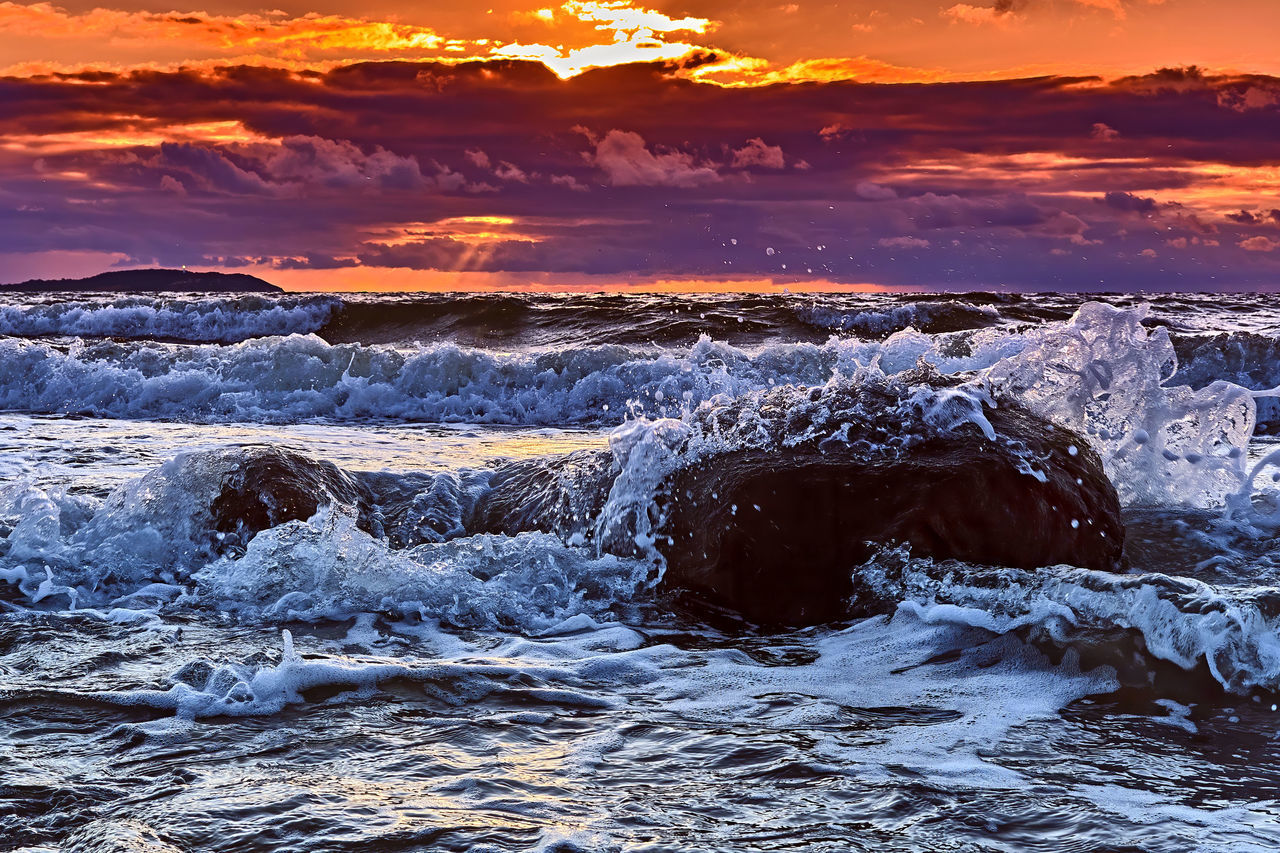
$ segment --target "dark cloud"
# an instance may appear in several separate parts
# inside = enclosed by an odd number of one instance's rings
[[[1157,207],[1155,198],[1141,197],[1131,193],[1118,191],[1110,191],[1105,194],[1103,201],[1107,206],[1117,210],[1145,214],[1154,213]]]
[[[1243,209],[1225,215],[1228,220],[1244,225],[1280,224],[1280,209],[1274,209],[1252,211]]]
[[[210,71],[103,73],[0,79],[0,135],[20,143],[0,150],[0,251],[93,250],[177,265],[221,258],[224,265],[267,259],[277,267],[326,269],[360,263],[425,269],[601,273],[626,278],[662,275],[811,277],[929,286],[1150,287],[1159,275],[1206,286],[1223,283],[1223,267],[1242,280],[1276,274],[1280,253],[1243,250],[1244,228],[1280,219],[1280,211],[1204,211],[1171,203],[1181,190],[1209,188],[1204,168],[1268,166],[1280,160],[1280,109],[1254,94],[1278,89],[1276,80],[1254,76],[1209,77],[1194,67],[1117,80],[1051,77],[981,83],[875,85],[841,82],[729,89],[695,82],[667,64],[616,66],[562,80],[536,62],[367,63],[308,73],[239,65]],[[1178,269],[1142,257],[1141,252],[1178,244]],[[138,145],[94,146],[92,138],[132,136]],[[1215,221],[1230,232],[1210,241]]]
[[[205,146],[188,143],[164,142],[153,162],[158,169],[181,173],[198,182],[208,191],[232,194],[270,194],[276,188],[256,172],[241,168],[219,151]]]
[[[905,205],[911,219],[919,228],[930,229],[1004,227],[1009,228],[1028,228],[1042,224],[1052,215],[1050,211],[1017,194],[977,198],[928,193],[910,200]]]

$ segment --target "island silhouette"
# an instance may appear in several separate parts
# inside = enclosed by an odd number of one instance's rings
[[[283,293],[281,288],[255,276],[241,273],[202,272],[183,269],[152,268],[146,269],[109,271],[85,278],[75,279],[32,279],[17,283],[0,285],[0,292],[215,292],[221,293],[240,292]]]

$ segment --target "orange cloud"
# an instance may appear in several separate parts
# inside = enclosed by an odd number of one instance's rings
[[[1237,245],[1244,250],[1254,252],[1272,252],[1280,248],[1280,241],[1264,236],[1256,236],[1239,241]]]
[[[115,45],[145,46],[157,42],[179,42],[225,50],[257,50],[286,55],[301,55],[314,51],[396,51],[448,49],[453,46],[464,47],[465,43],[445,39],[428,27],[336,15],[309,14],[291,18],[280,12],[232,16],[190,12],[149,13],[100,8],[78,14],[45,2],[26,5],[4,1],[0,5],[0,34],[56,39],[108,38]]]
[[[965,3],[958,3],[943,10],[942,14],[957,22],[978,25],[1006,25],[1017,19],[1012,3],[1004,2],[991,7],[973,5]]]
[[[526,18],[557,28],[567,20],[591,26],[567,43],[480,38],[471,40],[447,38],[431,27],[366,18],[312,13],[293,18],[280,11],[240,15],[212,15],[202,12],[132,12],[101,8],[79,14],[47,2],[24,4],[0,1],[0,37],[59,41],[71,44],[92,40],[114,52],[154,53],[144,62],[93,62],[95,68],[200,68],[225,63],[322,70],[360,56],[405,55],[449,62],[482,59],[526,59],[542,62],[564,80],[588,69],[638,62],[671,62],[690,66],[686,76],[723,85],[760,85],[852,79],[876,82],[927,81],[941,79],[941,72],[899,66],[865,57],[806,59],[779,67],[767,60],[711,48],[693,37],[716,31],[720,22],[699,16],[673,17],[626,0],[575,0],[526,14]],[[21,61],[0,69],[0,73],[21,76],[69,72],[90,64],[43,59]],[[156,60],[156,49],[182,57],[169,62]]]
[[[1112,13],[1118,21],[1126,18],[1126,12],[1124,0],[1074,0],[1079,4],[1088,7],[1095,8]],[[1150,5],[1161,5],[1165,0],[1145,0]]]
[[[109,39],[114,44],[143,46],[158,41],[185,43],[221,51],[257,50],[267,56],[300,58],[322,51],[346,53],[437,50],[463,46],[440,37],[431,29],[419,26],[311,13],[299,18],[281,17],[277,12],[265,15],[220,16],[174,13],[161,14],[133,13],[101,9],[77,15],[45,3],[27,7],[8,2],[0,4],[0,32],[49,38],[79,39],[98,37]]]
[[[1012,286],[1043,286],[1047,252],[1068,251],[1050,272],[1072,286],[1118,281],[1148,287],[1161,270],[1140,260],[1144,249],[1181,258],[1218,284],[1256,279],[1280,258],[1270,209],[1280,187],[1273,107],[1235,109],[1250,91],[1280,91],[1272,77],[1211,77],[1188,68],[1121,80],[1031,79],[1004,83],[916,85],[780,84],[751,90],[693,83],[662,64],[596,71],[565,81],[530,63],[365,62],[322,75],[240,67],[215,72],[103,74],[4,82],[7,106],[0,138],[0,181],[12,203],[0,212],[0,252],[119,250],[133,263],[251,265],[375,279],[377,269],[400,268],[412,277],[502,274],[512,281],[547,273],[623,281],[692,277],[741,281],[775,277],[965,287],[986,284],[993,272]]]
[[[293,18],[280,11],[238,15],[211,15],[204,12],[130,12],[105,8],[79,13],[45,2],[25,4],[0,1],[0,38],[27,38],[68,42],[94,40],[112,52],[185,49],[188,53],[211,52],[221,57],[275,64],[306,61],[314,65],[326,58],[352,58],[365,55],[400,54],[441,59],[514,58],[539,60],[565,78],[589,68],[643,61],[672,61],[704,47],[672,36],[677,33],[704,34],[716,29],[716,20],[689,16],[678,18],[622,0],[571,0],[555,9],[538,9],[524,17],[554,25],[567,18],[587,26],[568,45],[558,40],[552,44],[493,38],[459,39],[444,37],[432,27],[386,20],[312,13]],[[57,70],[58,62],[28,60],[5,69],[9,74]],[[187,55],[171,65],[187,65],[200,57]]]
[[[685,76],[705,82],[728,86],[754,86],[788,83],[828,82],[848,80],[883,83],[914,82],[936,82],[956,76],[942,70],[899,66],[867,57],[840,58],[834,57],[803,60],[778,68],[765,60],[751,57],[720,56],[714,62],[698,65],[681,72]]]
[[[218,144],[270,143],[270,138],[250,131],[239,121],[204,122],[164,125],[138,118],[136,126],[130,128],[38,134],[11,134],[0,139],[0,148],[45,155],[101,149],[145,147],[157,146],[167,142],[206,142]]]

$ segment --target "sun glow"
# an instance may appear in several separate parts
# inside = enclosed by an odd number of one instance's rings
[[[541,242],[538,237],[509,229],[517,223],[513,217],[475,215],[450,217],[432,222],[418,222],[400,223],[371,232],[369,242],[385,246],[405,246],[432,240],[446,240],[478,246],[501,241],[511,241],[531,243]]]

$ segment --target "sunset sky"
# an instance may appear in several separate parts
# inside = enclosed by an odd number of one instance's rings
[[[852,0],[848,2],[600,2],[440,4],[287,0],[270,8],[220,0],[174,9],[143,0],[114,4],[0,2],[0,281],[86,275],[112,268],[160,265],[250,272],[294,290],[527,287],[798,288],[844,286],[929,289],[1152,290],[1275,287],[1280,281],[1280,6],[1276,0]]]

